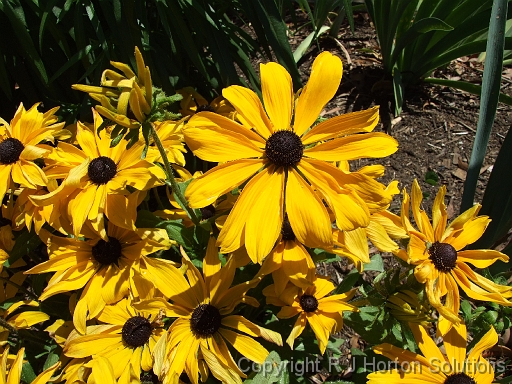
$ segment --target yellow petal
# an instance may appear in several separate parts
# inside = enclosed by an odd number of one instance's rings
[[[250,337],[236,333],[227,329],[219,328],[219,333],[239,352],[244,356],[262,365],[269,353],[263,346]]]
[[[437,360],[439,362],[446,361],[444,356],[430,336],[427,330],[421,325],[413,323],[409,323],[410,328],[418,345],[419,348],[424,356],[428,357],[428,358]]]
[[[313,63],[309,80],[297,100],[294,124],[294,130],[297,135],[302,136],[314,123],[327,102],[331,100],[337,91],[341,80],[343,69],[342,63],[340,59],[329,52],[325,51],[316,57]]]
[[[242,316],[237,316],[233,315],[231,316],[227,316],[222,319],[222,326],[232,328],[245,333],[253,337],[261,337],[268,341],[278,345],[282,347],[282,339],[280,334],[276,332],[259,326],[246,319]]]
[[[242,159],[233,162],[222,164],[214,168],[190,183],[185,192],[185,196],[189,203],[190,207],[195,208],[204,207],[214,202],[220,196],[232,190],[244,182],[262,168],[264,164],[262,160],[256,159]]]
[[[389,135],[379,132],[373,133],[364,133],[341,138],[337,138],[304,150],[304,156],[310,157],[318,160],[331,161],[336,161],[353,160],[363,158],[379,158],[388,156],[396,152],[398,148],[398,142]]]
[[[370,224],[366,227],[366,231],[367,235],[370,240],[380,251],[385,252],[392,252],[398,250],[398,244],[391,239],[383,226],[377,221],[373,220],[373,215],[370,220]]]
[[[293,349],[294,340],[304,331],[306,323],[306,316],[302,314],[297,318],[297,319],[288,338],[287,338],[286,342],[290,347],[293,351]]]
[[[443,336],[443,342],[449,362],[456,373],[461,373],[464,367],[463,367],[466,356],[466,352],[467,336],[466,327],[462,322],[461,324],[452,326],[450,330]]]
[[[233,106],[236,109],[244,124],[249,129],[254,128],[260,135],[266,139],[274,132],[272,124],[268,118],[261,102],[257,95],[251,90],[237,85],[233,85],[223,89],[222,94]]]
[[[293,232],[299,241],[309,247],[316,248],[325,248],[332,245],[332,228],[328,212],[323,203],[313,190],[309,184],[299,175],[295,169],[290,168],[288,172],[288,177],[286,183],[286,209]]]
[[[307,145],[322,141],[326,141],[333,138],[357,133],[373,131],[379,120],[379,106],[375,106],[367,110],[349,113],[334,117],[318,124],[314,127],[302,137],[302,144]]]
[[[467,246],[468,244],[472,244],[482,236],[490,221],[490,219],[486,216],[480,216],[465,223],[462,230],[454,233],[446,238],[445,242],[453,246],[456,250],[460,250]]]
[[[280,233],[283,217],[284,170],[280,169],[275,172],[275,167],[271,166],[265,169],[253,178],[245,187],[229,215],[219,235],[218,240],[222,253],[230,253],[241,247],[245,243],[247,251],[253,262],[260,263],[271,251]]]
[[[274,131],[283,130],[289,130],[291,121],[293,102],[293,90],[291,77],[284,67],[276,63],[271,62],[266,64],[260,64],[260,70],[262,93],[265,109],[274,127]]]
[[[510,257],[498,251],[494,250],[466,250],[457,252],[457,261],[468,262],[472,264],[478,268],[485,268],[493,264],[495,261],[500,260],[504,262],[508,262]]]
[[[224,162],[246,158],[259,158],[263,156],[263,151],[244,135],[215,125],[208,124],[208,119],[202,117],[198,117],[192,122],[195,126],[188,127],[184,130],[184,134],[186,142],[195,155],[204,160],[215,162]],[[236,123],[231,122],[231,125]]]
[[[444,184],[439,190],[434,201],[432,208],[432,223],[434,230],[434,239],[441,240],[443,235],[446,228],[447,220],[447,215],[446,206],[444,202],[444,197],[446,193],[446,187]]]

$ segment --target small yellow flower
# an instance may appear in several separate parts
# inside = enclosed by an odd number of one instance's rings
[[[293,345],[296,338],[302,334],[308,322],[316,336],[321,354],[325,352],[330,334],[340,331],[343,325],[342,311],[351,311],[355,312],[359,310],[348,302],[356,292],[353,290],[343,294],[328,295],[334,290],[335,286],[328,278],[317,276],[312,285],[305,289],[289,284],[280,296],[276,296],[276,291],[273,285],[268,286],[262,291],[267,299],[267,303],[273,305],[282,307],[276,317],[285,319],[293,317],[298,315],[297,319],[289,336],[286,341],[289,346],[293,349]]]
[[[430,315],[431,310],[428,304],[424,300],[419,298],[417,294],[409,290],[405,290],[396,292],[387,298],[386,306],[390,309],[391,315],[401,322],[411,322],[420,324],[424,326],[429,326],[433,319]]]
[[[459,287],[472,299],[484,301],[489,301],[508,306],[512,305],[508,299],[512,297],[512,287],[496,284],[475,272],[468,264],[471,264],[478,268],[485,268],[491,265],[498,259],[508,263],[509,257],[503,253],[493,250],[463,250],[466,246],[473,243],[481,237],[490,221],[487,216],[476,216],[481,207],[478,203],[460,215],[448,225],[446,207],[444,201],[446,190],[445,185],[440,188],[433,204],[431,222],[426,213],[420,207],[423,195],[416,179],[412,187],[412,212],[418,231],[413,227],[409,219],[409,195],[404,190],[401,217],[410,237],[407,249],[407,254],[403,251],[397,254],[415,266],[414,275],[418,281],[425,284],[425,289],[428,299],[444,318],[440,323],[441,334],[445,333],[450,326],[445,320],[456,324],[460,322],[458,315],[460,304]],[[443,305],[441,299],[446,296],[446,300]]]
[[[218,96],[209,103],[207,100],[191,87],[187,87],[176,91],[184,97],[180,102],[180,113],[184,116],[192,116],[196,113],[206,111],[213,112],[218,114],[233,119],[235,114],[235,110],[231,104],[222,96]]]

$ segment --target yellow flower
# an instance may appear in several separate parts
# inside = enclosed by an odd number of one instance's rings
[[[206,111],[213,112],[232,119],[235,114],[235,110],[225,98],[221,96],[218,96],[209,103],[207,100],[191,87],[187,87],[176,91],[184,97],[180,102],[180,113],[184,116],[192,116],[196,113]]]
[[[45,157],[48,151],[39,145],[42,140],[52,140],[54,134],[62,130],[64,123],[57,123],[58,118],[53,114],[58,110],[58,106],[43,114],[37,110],[38,104],[33,105],[27,112],[21,103],[10,124],[0,118],[0,202],[3,198],[8,189],[14,190],[13,182],[29,188],[37,189],[37,186],[45,186],[48,181],[42,169],[37,166],[34,160]]]
[[[92,239],[84,241],[74,238],[67,238],[56,236],[51,236],[45,232],[43,236],[48,236],[44,239],[48,246],[49,260],[38,265],[25,272],[29,274],[55,272],[39,299],[42,301],[58,293],[67,292],[85,287],[75,309],[73,317],[75,326],[80,333],[85,332],[85,325],[86,319],[95,318],[106,305],[116,303],[128,295],[130,289],[134,296],[145,298],[154,287],[151,274],[147,273],[147,262],[156,267],[169,264],[165,260],[157,259],[150,259],[147,255],[172,246],[164,229],[140,230],[136,232],[117,227],[110,223],[107,230],[108,236],[108,242],[93,233],[89,234]]]
[[[374,352],[385,356],[397,363],[398,369],[370,373],[367,377],[367,384],[410,383],[469,384],[491,384],[494,379],[494,371],[491,365],[482,356],[483,352],[498,342],[498,335],[492,327],[478,342],[466,356],[466,325],[460,324],[452,327],[443,339],[446,354],[442,353],[439,348],[430,337],[428,331],[420,325],[411,323],[410,326],[421,353],[417,354],[386,343],[373,348]]]
[[[100,86],[93,86],[77,84],[72,86],[73,89],[88,93],[90,97],[101,103],[101,105],[94,107],[100,114],[109,119],[124,127],[131,128],[139,128],[151,111],[152,107],[152,94],[153,90],[151,76],[149,68],[145,64],[138,47],[135,47],[135,57],[137,65],[137,73],[133,72],[127,64],[111,61],[110,64],[123,73],[121,74],[113,70],[108,69],[103,72],[101,79]]]
[[[168,330],[167,334],[155,349],[155,371],[165,383],[176,382],[184,370],[192,383],[198,384],[198,375],[201,365],[198,361],[202,358],[213,375],[222,382],[233,383],[241,383],[241,377],[246,377],[236,364],[227,346],[226,341],[243,356],[260,364],[264,362],[269,352],[251,337],[260,337],[282,346],[281,336],[275,332],[261,327],[239,315],[231,314],[237,305],[242,302],[255,306],[259,305],[258,301],[245,295],[247,291],[259,283],[259,278],[230,287],[236,271],[235,258],[231,257],[222,268],[215,243],[215,239],[211,237],[203,264],[202,275],[182,251],[186,277],[177,269],[171,266],[164,269],[151,269],[150,272],[163,282],[158,288],[175,304],[170,304],[162,299],[145,300],[135,307],[156,313],[164,309],[168,317],[177,317]]]
[[[23,360],[25,348],[21,348],[16,355],[15,359],[11,365],[10,369],[7,369],[7,361],[9,354],[9,347],[7,347],[2,354],[0,362],[0,380],[2,383],[15,384],[20,384],[26,382],[21,380],[22,369],[24,361]],[[58,362],[47,369],[37,376],[31,383],[34,384],[47,384],[55,372],[60,366],[60,362]]]
[[[335,161],[388,156],[397,150],[397,141],[385,134],[371,132],[378,123],[378,108],[343,115],[320,123],[311,129],[324,106],[336,94],[342,75],[342,60],[324,51],[314,61],[309,82],[295,102],[290,74],[278,63],[262,64],[260,68],[264,106],[254,92],[241,86],[231,86],[223,90],[223,96],[233,105],[242,124],[211,112],[198,113],[189,120],[184,130],[186,143],[195,155],[206,161],[222,163],[191,183],[185,193],[191,207],[201,208],[209,205],[220,196],[244,184],[243,190],[220,233],[218,243],[223,253],[230,253],[244,245],[253,261],[260,263],[272,250],[281,230],[285,205],[292,229],[299,241],[309,247],[327,248],[332,244],[331,221],[327,206],[334,212],[338,229],[349,230],[369,225],[369,209],[366,202],[391,201],[391,196],[382,184],[363,174],[344,172],[330,163]]]
[[[143,148],[143,144],[139,142],[128,149],[121,145],[110,147],[111,140],[106,130],[96,133],[103,120],[98,114],[94,112],[94,131],[89,130],[85,125],[79,123],[77,129],[77,137],[81,150],[67,143],[59,143],[58,147],[50,157],[55,163],[50,166],[49,173],[57,177],[69,172],[60,186],[48,194],[30,196],[35,205],[43,205],[54,204],[59,201],[67,201],[67,215],[72,225],[72,233],[78,237],[87,220],[97,232],[106,237],[103,214],[113,223],[124,228],[134,228],[138,198],[136,194],[130,195],[126,187],[129,186],[141,191],[163,184],[165,177],[163,170],[149,161],[153,158],[148,156],[145,161],[140,159]]]
[[[412,187],[412,211],[415,222],[419,230],[414,229],[409,219],[409,195],[404,191],[401,216],[405,227],[408,231],[410,238],[407,249],[407,257],[403,256],[409,263],[415,265],[414,275],[419,282],[424,284],[428,299],[433,307],[437,309],[446,320],[440,324],[441,334],[445,333],[449,323],[459,323],[458,313],[460,305],[459,286],[471,299],[494,302],[504,305],[512,305],[508,298],[512,298],[512,287],[499,285],[476,273],[468,264],[469,263],[478,268],[485,268],[491,265],[498,259],[508,263],[509,257],[502,253],[494,250],[462,250],[468,245],[473,243],[481,237],[490,221],[487,216],[476,216],[481,207],[478,203],[460,215],[447,226],[447,214],[444,202],[446,187],[441,187],[434,201],[432,211],[432,224],[425,211],[420,208],[423,195],[416,179]],[[440,300],[446,296],[444,305]]]
[[[321,354],[324,354],[330,334],[341,330],[343,323],[342,311],[358,311],[358,309],[347,302],[355,295],[355,290],[342,294],[328,295],[334,290],[335,286],[328,278],[317,276],[312,285],[304,289],[289,284],[280,296],[277,296],[274,286],[270,285],[265,288],[263,292],[267,299],[267,303],[273,305],[282,307],[276,317],[286,319],[299,315],[286,342],[293,349],[294,340],[302,334],[308,322],[316,336]]]
[[[85,335],[79,335],[75,332],[71,333],[64,347],[63,353],[67,356],[77,358],[95,357],[100,356],[106,358],[112,365],[115,378],[119,378],[119,383],[129,383],[132,378],[140,379],[141,371],[150,371],[153,366],[153,359],[151,355],[159,338],[166,332],[163,328],[162,316],[152,317],[148,312],[136,310],[129,299],[124,299],[114,305],[105,306],[97,318],[103,324],[88,326]],[[93,358],[91,375],[97,375],[102,373],[101,365],[97,367]]]

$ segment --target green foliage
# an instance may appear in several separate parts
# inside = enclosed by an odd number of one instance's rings
[[[491,12],[492,0],[437,0],[433,1],[407,0],[365,0],[366,5],[371,18],[375,26],[381,50],[383,65],[390,78],[393,78],[395,98],[395,114],[399,114],[401,110],[404,90],[428,76],[436,69],[445,65],[456,58],[486,51],[487,37]],[[504,19],[511,18],[505,8]],[[512,42],[507,39],[507,49]]]
[[[119,0],[100,1],[96,0],[53,0],[33,1],[8,0],[0,2],[0,22],[4,27],[0,47],[0,104],[7,108],[5,115],[11,115],[16,104],[20,101],[31,104],[42,100],[47,108],[63,104],[70,123],[79,114],[90,114],[90,104],[84,94],[71,90],[71,84],[99,84],[102,71],[109,66],[110,60],[134,64],[133,51],[135,46],[139,47],[152,72],[153,82],[171,95],[179,87],[196,86],[203,95],[215,96],[223,87],[233,84],[251,84],[254,89],[259,88],[259,79],[251,64],[251,58],[260,53],[270,60],[274,56],[291,72],[296,88],[301,85],[299,76],[286,34],[286,28],[274,0],[259,2],[240,0],[195,1],[187,0],[170,1],[162,0],[123,2]],[[256,36],[250,34],[244,24],[253,26]]]

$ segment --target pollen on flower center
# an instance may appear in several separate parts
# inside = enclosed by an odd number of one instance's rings
[[[310,295],[302,295],[300,298],[300,305],[304,312],[314,312],[318,307],[318,301],[314,296]]]
[[[88,167],[88,175],[92,182],[98,185],[105,184],[109,181],[116,175],[117,171],[117,167],[114,161],[108,157],[104,156],[100,156],[100,157],[93,159],[90,163]]]
[[[92,254],[95,260],[104,265],[108,265],[116,263],[122,255],[122,248],[121,244],[118,239],[109,236],[109,241],[107,242],[102,239],[98,241],[96,245],[92,247]]]
[[[295,235],[289,221],[287,213],[285,213],[283,221],[281,231],[283,241],[284,240],[295,240]]]
[[[456,374],[449,375],[444,382],[444,384],[476,384],[475,380],[466,374],[464,373],[454,373]]]
[[[14,163],[19,160],[19,157],[24,149],[25,148],[21,141],[15,138],[8,138],[0,143],[0,163],[5,165]]]
[[[221,323],[221,316],[219,310],[215,307],[211,305],[207,304],[201,304],[193,311],[190,322],[191,322],[191,327],[194,333],[202,337],[212,336],[220,327]]]
[[[434,242],[428,250],[430,256],[429,258],[437,269],[442,272],[448,272],[452,270],[456,265],[457,256],[457,252],[453,246],[446,243]]]
[[[286,130],[282,130],[274,133],[269,137],[266,143],[265,152],[268,159],[277,166],[292,166],[297,164],[301,159],[303,155],[304,147],[298,135],[291,131]]]
[[[148,319],[144,317],[140,316],[134,316],[126,321],[122,329],[122,338],[125,343],[134,348],[142,346],[147,343],[152,333],[152,328],[150,323]]]
[[[211,204],[207,206],[200,209],[202,217],[201,219],[203,220],[207,220],[214,216],[216,213],[215,207]]]

